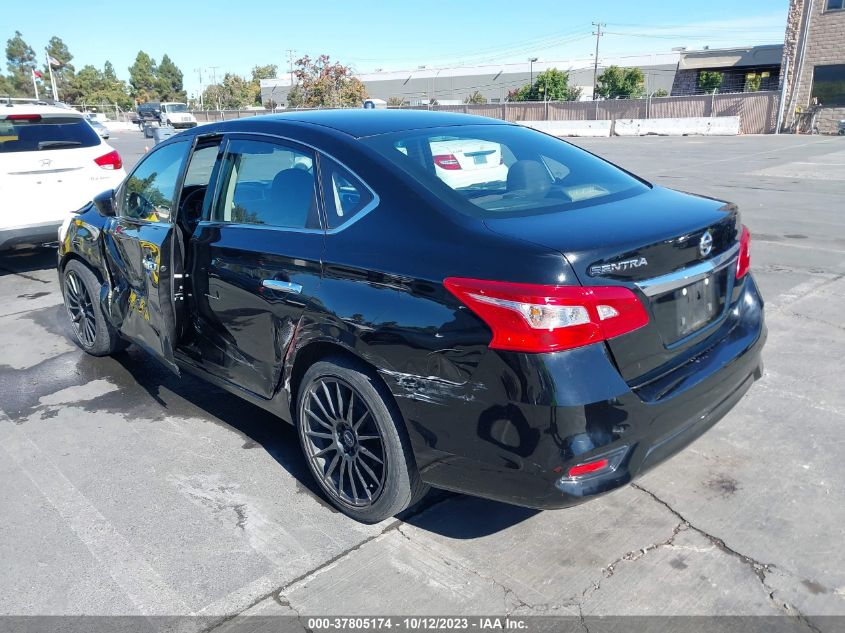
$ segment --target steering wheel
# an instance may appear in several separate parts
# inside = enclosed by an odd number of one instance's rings
[[[202,206],[207,188],[205,187],[198,187],[186,195],[182,201],[180,211],[188,222],[196,222],[201,219],[202,211]]]

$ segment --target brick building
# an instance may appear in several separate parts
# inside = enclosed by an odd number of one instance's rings
[[[806,112],[813,103],[821,104],[816,119],[821,133],[835,133],[838,121],[845,118],[845,0],[790,0],[781,73],[785,97],[783,124],[788,127],[795,121],[797,107]]]

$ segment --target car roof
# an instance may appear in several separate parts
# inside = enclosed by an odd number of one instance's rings
[[[425,110],[395,109],[344,109],[305,111],[293,111],[259,117],[265,121],[294,122],[315,125],[331,128],[357,138],[416,129],[470,125],[500,125],[508,123],[497,119],[451,112],[436,112]]]
[[[0,103],[0,118],[4,118],[11,114],[38,114],[52,116],[76,117],[83,118],[82,114],[76,110],[44,104],[20,103],[4,104]]]

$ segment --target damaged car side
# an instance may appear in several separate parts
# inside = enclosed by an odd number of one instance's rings
[[[131,341],[175,371],[193,373],[295,424],[310,471],[331,503],[358,521],[376,522],[407,508],[434,486],[538,508],[566,507],[617,488],[680,450],[718,421],[761,375],[761,351],[766,337],[762,302],[749,269],[749,236],[734,205],[656,187],[562,141],[522,127],[479,117],[417,111],[327,111],[258,117],[193,128],[154,147],[116,190],[103,193],[64,224],[60,232],[59,272],[69,317],[81,348],[94,355],[111,354]]]

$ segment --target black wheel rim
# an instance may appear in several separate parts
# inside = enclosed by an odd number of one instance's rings
[[[86,347],[93,347],[96,337],[96,321],[92,302],[86,287],[80,277],[73,271],[68,271],[65,277],[65,303],[75,333],[79,341]]]
[[[301,412],[303,441],[310,464],[322,487],[336,500],[347,506],[359,508],[371,505],[377,500],[383,489],[387,467],[383,439],[372,413],[361,395],[348,383],[337,377],[325,377],[313,382],[305,393]]]

